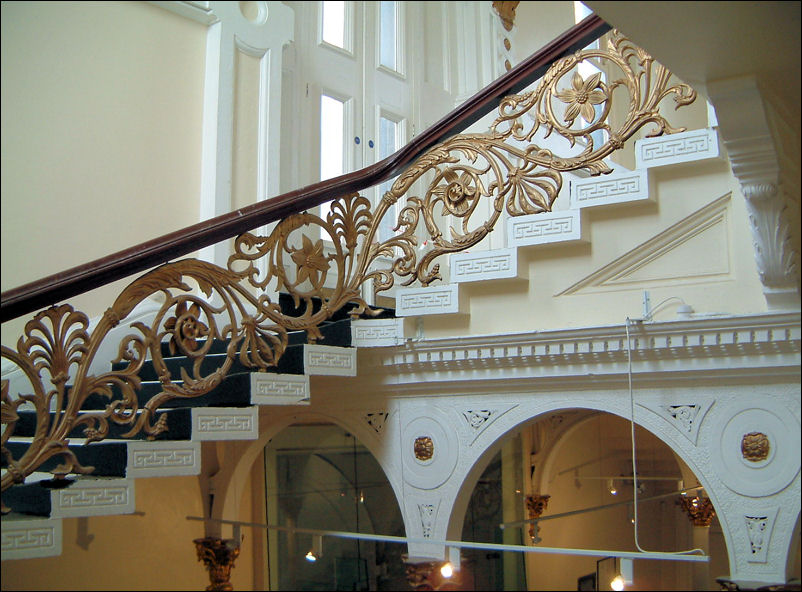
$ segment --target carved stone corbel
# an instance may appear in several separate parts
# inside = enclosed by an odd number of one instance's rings
[[[527,495],[525,499],[526,508],[528,513],[528,519],[532,520],[540,517],[547,507],[548,501],[550,499],[550,495],[536,495]],[[540,541],[536,539],[536,525],[533,521],[529,526],[529,534],[531,542],[535,543]]]
[[[708,95],[715,108],[721,137],[726,148],[733,172],[740,184],[746,203],[755,251],[756,262],[769,310],[798,308],[800,303],[799,276],[799,236],[794,236],[794,222],[798,220],[799,203],[790,196],[789,179],[794,176],[787,164],[793,155],[782,153],[784,143],[776,136],[782,132],[776,124],[771,126],[771,109],[753,76],[736,79],[708,83]]]

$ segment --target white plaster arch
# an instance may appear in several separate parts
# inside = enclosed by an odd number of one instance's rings
[[[345,410],[338,412],[330,410],[307,410],[294,407],[289,408],[263,407],[260,414],[260,425],[259,438],[251,441],[229,442],[223,443],[223,454],[228,462],[221,463],[222,470],[211,478],[213,490],[218,501],[214,505],[211,517],[215,519],[230,519],[239,515],[240,494],[250,475],[251,468],[269,442],[283,430],[298,422],[311,420],[332,423],[353,434],[357,439],[371,454],[380,466],[391,486],[400,510],[403,516],[403,508],[400,482],[396,471],[392,465],[388,466],[387,462],[388,456],[381,454],[380,446],[381,442],[370,434],[371,427],[367,421],[359,423],[353,420],[357,416]]]
[[[669,446],[698,478],[717,510],[727,548],[732,579],[783,582],[787,560],[786,552],[793,530],[784,525],[796,523],[799,512],[799,472],[787,487],[769,496],[750,499],[726,487],[716,471],[710,443],[720,422],[715,416],[743,407],[754,408],[754,391],[747,389],[735,395],[715,392],[723,390],[736,391],[736,387],[710,388],[706,396],[696,393],[693,397],[715,403],[712,412],[704,418],[700,431],[700,445],[696,446],[678,429],[676,424],[645,406],[643,400],[654,396],[679,400],[687,394],[680,389],[672,389],[668,392],[643,392],[638,395],[639,402],[635,407],[635,423],[648,430]],[[454,474],[432,494],[439,496],[440,510],[435,518],[434,532],[448,539],[459,538],[471,489],[481,471],[506,437],[526,423],[544,414],[564,409],[588,409],[607,412],[629,419],[631,413],[629,399],[618,392],[597,392],[562,394],[558,397],[531,396],[516,402],[514,412],[505,413],[489,426],[469,445],[461,441],[460,461]],[[783,521],[767,515],[770,542],[763,544],[763,559],[755,560],[747,516],[770,514],[773,507],[785,514]],[[471,403],[463,398],[453,402],[463,409]],[[429,546],[430,557],[442,557],[439,551]],[[767,407],[770,396],[762,402]]]

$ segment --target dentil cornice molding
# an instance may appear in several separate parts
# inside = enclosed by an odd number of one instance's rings
[[[487,391],[493,383],[506,392],[600,388],[619,388],[627,382],[628,363],[626,326],[622,325],[580,328],[513,334],[409,340],[401,346],[359,349],[359,381],[364,380],[371,389],[387,390],[395,394],[422,394],[428,391],[445,394]],[[632,354],[632,371],[640,386],[674,384],[681,380],[743,381],[748,380],[799,381],[801,331],[799,312],[790,312],[652,322],[631,322],[629,342]]]

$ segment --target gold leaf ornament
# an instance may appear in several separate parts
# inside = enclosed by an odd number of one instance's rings
[[[592,123],[596,115],[594,105],[605,103],[608,97],[601,81],[601,72],[595,73],[586,80],[576,71],[572,78],[571,84],[572,88],[560,91],[554,94],[558,99],[567,104],[564,119],[569,125],[580,115],[588,124]]]

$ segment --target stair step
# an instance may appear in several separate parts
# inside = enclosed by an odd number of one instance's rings
[[[513,248],[505,248],[482,251],[455,253],[451,257],[450,264],[451,274],[450,279],[454,283],[480,282],[494,280],[509,280],[526,279],[528,267],[524,265],[519,266],[518,250]]]
[[[646,170],[637,170],[633,171],[617,171],[609,175],[572,180],[570,191],[570,201],[571,207],[576,209],[617,204],[630,204],[634,202],[644,202],[653,201],[650,197],[649,178]]]
[[[399,317],[448,314],[465,314],[467,309],[465,299],[460,293],[458,284],[447,284],[418,288],[410,288],[398,289],[396,293],[396,300],[397,304],[396,313]]]
[[[156,440],[188,440],[192,438],[192,425],[191,408],[179,408],[177,409],[158,409],[155,414],[157,420],[162,414],[166,414],[169,430],[156,436]],[[18,411],[19,418],[14,430],[14,436],[19,437],[30,438],[34,436],[36,428],[36,411]],[[109,438],[118,439],[130,429],[130,425],[119,425],[113,422],[109,422]],[[78,439],[85,438],[83,425],[72,430],[67,437],[71,439]],[[138,439],[145,439],[148,435],[141,433],[132,438]],[[54,420],[56,414],[50,413],[50,422]]]
[[[2,560],[25,559],[60,556],[62,551],[62,519],[34,518],[22,514],[12,513],[2,517]]]
[[[80,464],[86,467],[94,466],[93,476],[126,477],[125,473],[127,461],[127,444],[122,441],[105,440],[87,445],[70,443],[68,447],[76,456]],[[5,445],[14,458],[21,458],[28,448],[29,442],[23,439],[12,437]],[[52,457],[39,466],[38,470],[42,472],[49,472],[64,462],[60,454]],[[4,456],[1,465],[4,469],[8,464]]]
[[[635,152],[636,168],[641,169],[678,164],[714,158],[718,158],[720,153],[717,133],[715,129],[698,129],[673,134],[636,140],[635,145]]]
[[[580,210],[574,209],[511,217],[507,221],[507,247],[521,247],[541,245],[566,244],[588,242],[583,231]]]
[[[132,479],[76,475],[72,475],[63,479],[54,479],[50,473],[37,473],[28,476],[25,483],[11,488],[3,493],[3,502],[16,513],[36,516],[58,518],[129,514],[135,512],[134,483]]]

